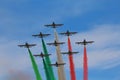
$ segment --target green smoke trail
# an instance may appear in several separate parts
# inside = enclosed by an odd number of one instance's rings
[[[28,50],[31,60],[34,71],[36,76],[36,80],[42,80],[41,76],[38,69],[37,65],[33,56],[32,53],[28,47]]]
[[[55,80],[54,72],[53,71],[52,66],[50,66],[48,65],[52,63],[51,62],[49,56],[46,56],[45,59],[49,72],[52,80]],[[48,53],[44,40],[42,38],[42,44],[43,50],[45,54],[49,54]]]
[[[43,60],[44,69],[45,69],[46,78],[47,80],[51,80],[51,77],[50,77],[48,69],[45,61],[43,57],[42,61]]]

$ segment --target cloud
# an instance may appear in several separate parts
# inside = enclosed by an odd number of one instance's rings
[[[119,63],[120,57],[119,59],[120,55],[120,51],[118,47],[120,46],[120,41],[119,43],[120,37],[119,39],[120,34],[119,29],[120,31],[120,25],[97,25],[99,26],[95,25],[97,26],[93,29],[92,30],[81,33],[80,33],[77,35],[71,38],[73,39],[70,40],[75,41],[72,43],[74,44],[74,42],[79,41],[83,41],[83,39],[89,40],[93,40],[96,42],[92,44],[87,46],[88,59],[88,63],[90,68],[96,68],[107,69],[115,67],[119,65],[120,65],[120,61]],[[80,44],[79,48],[74,45],[73,44],[73,50],[79,50],[82,54],[78,56],[79,55],[75,56],[74,61],[76,65],[76,68],[82,68],[83,61],[82,57],[83,59],[83,48]]]
[[[50,18],[48,19],[54,18],[52,19],[61,20],[62,19],[63,21],[63,18],[70,17],[74,17],[79,16],[85,13],[100,7],[97,6],[103,2],[103,1],[89,0],[75,0],[77,1],[71,0],[72,1],[66,0],[67,1],[62,0],[61,1],[49,2],[53,5],[50,6],[50,9],[51,11],[48,10],[48,12],[52,12],[48,15],[51,15],[49,16]],[[57,11],[57,15],[56,13]]]
[[[99,68],[106,69],[112,68],[117,66],[120,65],[120,63],[118,62],[120,59],[119,60],[120,53],[119,55],[120,51],[118,51],[110,49],[105,49],[107,50],[96,51],[90,52],[92,53],[88,55],[89,60],[88,58],[89,62],[88,60],[89,63],[89,67],[95,68]]]
[[[94,6],[96,6],[98,4],[102,3],[102,1],[90,0],[79,0],[73,1],[75,0],[67,1],[69,0],[63,1],[65,0],[57,1],[48,1],[47,3],[43,1],[37,1],[37,0],[33,3],[32,1],[24,0],[26,1],[20,0],[17,1],[13,0],[5,0],[7,1],[2,1],[4,2],[0,7],[0,25],[1,27],[0,32],[1,32],[0,36],[9,38],[10,39],[26,39],[30,38],[26,36],[28,36],[36,31],[36,32],[40,30],[44,30],[45,31],[44,27],[41,27],[46,23],[52,23],[48,21],[58,21],[60,22],[68,18],[68,17],[72,17],[79,16],[88,11],[95,8]],[[28,31],[29,28],[29,33]],[[20,35],[19,37],[17,36]],[[94,5],[95,3],[96,5]],[[13,4],[14,3],[16,4]]]
[[[101,6],[100,6],[104,1],[105,0],[100,1],[94,0],[79,0],[73,1],[75,0],[68,1],[70,0],[52,1],[47,2],[40,1],[40,5],[36,0],[37,4],[33,5],[32,1],[24,0],[17,0],[19,1],[11,0],[6,0],[4,1],[0,1],[1,5],[0,6],[0,33],[1,31],[0,36],[1,37],[0,42],[0,52],[1,50],[0,59],[0,65],[1,63],[0,70],[0,76],[4,76],[9,73],[10,69],[15,69],[16,71],[21,70],[28,69],[29,67],[32,68],[31,62],[30,61],[28,53],[27,55],[27,50],[21,49],[16,46],[21,42],[16,41],[18,40],[22,42],[28,40],[32,42],[35,42],[39,44],[39,41],[37,42],[31,38],[28,38],[36,31],[44,31],[48,32],[50,30],[46,30],[39,26],[44,23],[49,23],[49,21],[62,21],[68,18],[80,16],[81,15],[95,9],[101,8]],[[81,41],[85,38],[88,40],[94,40],[95,42],[94,44],[90,45],[87,46],[87,50],[89,62],[89,67],[91,68],[104,69],[108,69],[113,68],[119,65],[120,65],[119,59],[120,55],[120,52],[118,47],[120,46],[120,37],[119,39],[120,34],[119,29],[120,31],[120,27],[119,23],[118,25],[104,24],[106,25],[96,25],[89,30],[85,32],[80,32],[80,33],[76,35],[71,37],[71,39],[73,47],[73,51],[77,51],[81,52],[77,55],[74,55],[74,59],[76,68],[82,68],[83,61],[83,47],[75,44],[76,41]],[[32,52],[36,53],[40,52],[40,49],[42,51],[41,45],[38,45],[37,48],[32,48]],[[67,47],[66,48],[67,44],[66,44],[61,47],[61,51],[66,51]],[[54,52],[55,51],[53,47],[48,47],[49,51]],[[67,64],[69,63],[68,60],[67,56],[64,56],[64,60],[65,60]],[[60,37],[60,40],[65,41],[66,41],[66,38]],[[56,55],[52,55],[54,56],[51,56],[53,62],[54,60]],[[52,40],[50,37],[50,41],[48,37],[47,42],[51,41],[52,43]],[[20,75],[18,71],[13,74],[18,74]],[[68,65],[66,65],[68,69]],[[42,65],[42,63],[39,64]],[[13,79],[13,78],[14,77],[10,78]]]
[[[11,71],[9,77],[8,75],[8,79],[6,80],[32,80],[32,76],[29,74],[24,72],[18,71]]]
[[[31,64],[27,53],[25,54],[24,55],[25,52],[20,50],[17,46],[17,42],[15,41],[10,41],[9,39],[9,41],[5,39],[2,40],[1,38],[0,42],[1,46],[0,44],[0,52],[1,50],[0,59],[0,65],[1,63],[0,70],[0,76],[5,76],[3,75],[8,74],[8,72],[12,69],[17,70],[21,70],[29,67]]]
[[[85,38],[87,40],[93,40],[96,42],[91,45],[89,45],[87,46],[88,60],[89,68],[100,69],[108,69],[113,68],[119,65],[120,65],[120,61],[119,63],[120,57],[120,52],[118,46],[120,46],[120,44],[119,39],[120,41],[119,34],[120,34],[119,30],[119,25],[95,25],[94,29],[80,33],[74,36],[71,36],[71,40],[73,49],[73,51],[79,51],[80,53],[74,56],[75,67],[78,69],[78,68],[82,68],[83,62],[83,46],[74,44],[77,41],[81,41]],[[1,70],[0,75],[3,76],[9,73],[9,71],[13,69],[17,71],[21,70],[25,70],[29,68],[29,69],[32,68],[31,62],[27,53],[28,53],[26,49],[25,50],[17,47],[18,41],[14,40],[7,40],[6,38],[2,38],[0,41],[0,50],[2,54],[0,54],[0,65],[1,63],[0,72]],[[39,53],[41,49],[42,52],[41,44],[36,47],[31,49],[34,54]],[[67,64],[65,67],[68,69],[69,67],[69,62],[67,56],[63,56],[64,59]],[[67,50],[67,42],[65,45],[61,47],[62,52]],[[66,37],[60,36],[60,41],[66,41]],[[53,53],[55,52],[54,48],[49,47],[48,50]],[[54,54],[51,58],[52,62],[55,60],[55,56]],[[39,45],[39,41],[37,42],[36,41],[32,39],[31,42],[35,42],[38,43]],[[47,39],[46,42],[51,41],[51,39]],[[39,65],[41,65],[43,64],[38,62],[40,61],[37,61]],[[42,69],[43,69],[43,67],[39,67]]]
[[[0,65],[1,63],[0,70],[0,79],[2,79],[2,77],[5,78],[4,80],[13,80],[19,78],[18,74],[19,76],[19,74],[24,77],[19,79],[22,80],[23,79],[27,80],[30,79],[25,77],[28,77],[25,75],[34,75],[34,76],[29,77],[32,78],[30,77],[35,78],[34,71],[33,70],[30,58],[29,59],[29,55],[27,49],[23,48],[20,48],[16,45],[20,44],[24,44],[24,42],[20,42],[15,40],[9,40],[5,38],[1,38],[0,43],[1,44],[0,47],[1,54],[0,55]],[[39,45],[37,45],[37,49],[35,46],[34,50],[32,47],[31,50],[33,53],[34,54],[40,53],[41,47],[39,49]],[[39,59],[36,59],[36,61],[38,65],[42,65],[42,61],[40,62],[41,59],[37,58]],[[43,72],[43,66],[42,66],[38,69],[41,69],[40,72]],[[35,42],[33,39],[30,43]],[[9,78],[10,76],[10,79],[6,79],[7,78]],[[12,70],[13,74],[11,72]],[[21,74],[22,73],[24,74]]]
[[[6,21],[7,23],[9,22],[12,24],[17,23],[17,24],[20,23],[18,24],[25,22],[29,23],[29,25],[32,21],[34,24],[34,20],[37,24],[37,22],[41,23],[46,21],[47,23],[48,21],[48,19],[52,21],[54,20],[59,21],[63,20],[63,18],[70,17],[78,16],[85,12],[89,11],[97,7],[93,7],[98,5],[96,4],[99,4],[103,2],[104,1],[88,0],[80,0],[82,1],[78,0],[74,1],[75,0],[67,1],[69,0],[63,1],[65,0],[57,1],[48,1],[47,3],[43,1],[41,2],[42,1],[37,1],[37,0],[33,3],[32,1],[26,0],[7,0],[2,2],[5,2],[3,3],[4,5],[1,5],[0,9],[0,13],[1,12],[5,14],[0,14],[0,17],[6,17],[0,21],[3,21],[1,22]],[[7,6],[4,6],[5,4]],[[38,20],[41,19],[41,21]],[[13,5],[10,4],[12,3]],[[7,20],[6,18],[7,15]],[[7,2],[8,1],[10,2]],[[14,3],[16,4],[13,4]],[[22,3],[24,4],[21,4]],[[12,23],[11,22],[12,20]]]

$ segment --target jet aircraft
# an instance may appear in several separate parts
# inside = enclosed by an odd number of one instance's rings
[[[39,34],[33,35],[32,36],[41,38],[51,35],[49,34],[43,34],[41,31]]]
[[[51,64],[49,65],[54,66],[58,67],[66,64],[67,63],[60,63],[56,62],[55,64]]]
[[[53,24],[48,24],[43,26],[55,28],[59,26],[62,26],[64,24],[55,24],[55,22],[51,23]]]
[[[84,38],[83,42],[76,42],[76,44],[86,45],[90,43],[93,43],[95,41],[86,41]]]
[[[77,33],[78,32],[70,32],[68,29],[66,32],[60,33],[61,35],[70,36]]]
[[[44,57],[52,55],[50,54],[43,54],[41,51],[41,54],[38,54],[32,55],[36,57],[38,56],[43,58]]]
[[[61,44],[64,44],[66,42],[57,42],[56,40],[52,43],[47,43],[47,45],[52,45],[57,46]]]
[[[36,44],[28,44],[27,42],[23,45],[17,45],[20,47],[30,48],[31,47],[36,46]]]
[[[67,52],[61,52],[61,54],[69,54],[67,55],[76,54],[80,52],[73,52],[69,51]]]

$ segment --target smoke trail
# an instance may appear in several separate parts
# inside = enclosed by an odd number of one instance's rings
[[[71,80],[76,80],[75,71],[73,59],[73,55],[71,53],[69,56],[70,69]],[[71,42],[69,36],[68,39],[68,50],[72,52]]]
[[[32,64],[36,77],[36,80],[42,80],[41,76],[39,72],[38,67],[36,63],[32,54],[32,53],[28,47],[28,50]]]
[[[56,80],[54,74],[52,66],[50,66],[48,65],[52,63],[51,62],[49,56],[46,56],[45,58],[47,69],[48,67],[49,73],[49,74],[52,80]],[[42,38],[42,44],[43,50],[45,54],[49,54],[48,53],[44,40]]]
[[[44,69],[45,71],[46,79],[49,80],[53,80],[49,77],[52,75],[49,75],[48,69],[45,61],[43,57],[42,61],[43,60]]]
[[[87,56],[86,47],[84,45],[84,58],[83,62],[84,60],[83,64],[84,63],[83,67],[84,69],[83,76],[83,80],[88,80],[88,69],[87,60]]]
[[[59,66],[58,69],[58,76],[59,80],[66,80],[64,68],[64,66]],[[57,46],[56,47],[57,59],[58,63],[63,63],[62,57],[60,49],[60,46],[59,45]],[[55,29],[54,30],[55,39],[58,43],[59,42],[58,37],[58,35]]]

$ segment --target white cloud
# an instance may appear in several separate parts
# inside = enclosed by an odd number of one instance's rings
[[[80,16],[82,14],[88,11],[90,11],[100,7],[101,8],[100,4],[101,4],[105,1],[101,0],[100,1],[92,0],[75,0],[77,1],[72,0],[68,1],[70,0],[52,1],[48,1],[47,3],[42,1],[34,1],[39,3],[43,5],[39,5],[37,4],[36,3],[37,7],[32,4],[32,1],[28,0],[4,0],[6,1],[2,1],[4,5],[3,4],[1,8],[0,6],[0,11],[1,13],[0,13],[0,17],[5,17],[4,19],[0,20],[0,21],[5,23],[5,21],[10,23],[11,23],[12,20],[12,24],[17,23],[25,22],[29,23],[33,22],[34,25],[34,20],[37,24],[37,22],[41,23],[42,22],[48,22],[48,19],[52,21],[54,21],[52,20],[58,21],[62,19],[63,21],[63,18],[70,17]],[[16,7],[15,9],[8,6],[11,6],[11,3],[15,3],[12,5]],[[31,8],[31,6],[34,8],[29,9],[29,5]],[[41,21],[37,20],[39,19],[43,19]],[[7,5],[7,7],[3,7],[5,5]],[[21,13],[16,13],[19,12]],[[5,14],[1,14],[2,13],[3,13]],[[17,12],[16,10],[17,8]],[[13,27],[12,25],[11,27]],[[21,4],[22,3],[24,4]]]
[[[29,68],[27,67],[31,66],[30,59],[29,60],[29,55],[23,51],[19,49],[18,49],[16,41],[10,41],[2,39],[4,40],[2,41],[0,41],[0,45],[1,43],[0,48],[1,53],[0,56],[0,65],[1,63],[0,70],[0,76],[4,76],[5,74],[9,74],[9,71],[14,70],[18,71],[24,69]]]
[[[56,3],[51,7],[53,7],[55,8],[54,9],[50,11],[53,12],[49,15],[51,15],[50,19],[53,18],[57,20],[61,20],[62,19],[63,21],[63,18],[68,17],[73,17],[80,16],[82,14],[95,9],[99,7],[96,6],[99,6],[96,4],[99,4],[103,2],[103,1],[89,0],[79,0],[73,1],[75,0],[70,0],[70,1],[68,0],[64,1],[66,0],[62,0],[60,1],[56,1]],[[53,6],[57,6],[55,7]],[[95,5],[96,7],[94,7]],[[56,13],[57,11],[57,15]]]
[[[96,42],[92,44],[87,46],[88,59],[88,63],[90,68],[99,68],[106,69],[114,67],[120,65],[120,61],[119,63],[120,57],[119,59],[120,55],[120,49],[119,51],[120,41],[119,43],[120,37],[119,39],[120,34],[119,29],[120,31],[119,25],[101,25],[96,27],[94,27],[96,28],[90,31],[84,32],[86,33],[81,33],[73,37],[72,38],[71,40],[75,42],[78,41],[82,41],[84,39],[89,40],[93,40]],[[81,55],[79,56],[75,56],[74,60],[76,65],[76,68],[80,68],[81,67],[82,69],[83,60],[82,62],[83,55],[83,46],[80,45],[78,49],[75,44],[73,47],[73,50],[79,50],[82,55],[81,57]]]
[[[73,48],[73,51],[79,51],[80,53],[76,55],[74,55],[74,60],[76,69],[77,68],[82,68],[83,60],[83,46],[74,44],[77,41],[82,41],[85,37],[86,39],[87,40],[93,40],[96,42],[91,45],[89,45],[87,46],[88,60],[89,68],[103,69],[107,69],[112,68],[116,66],[120,65],[120,61],[119,63],[120,57],[120,52],[118,47],[120,46],[120,41],[119,43],[120,38],[119,37],[120,34],[119,29],[120,31],[119,25],[100,25],[96,27],[95,28],[90,30],[91,31],[87,31],[84,33],[80,33],[74,36],[71,36],[71,40]],[[0,70],[1,71],[0,74],[2,76],[8,74],[8,72],[12,69],[18,70],[22,70],[28,68],[28,67],[32,67],[31,62],[27,53],[28,53],[26,49],[25,50],[17,47],[17,41],[10,41],[4,38],[0,40],[0,52],[1,50],[0,59],[0,65],[1,63]],[[34,54],[40,52],[40,50],[42,51],[41,45],[39,45],[35,48],[31,49]],[[62,51],[66,51],[67,42],[64,46],[61,46]],[[67,56],[64,56],[64,59],[67,64],[69,64]],[[66,41],[66,37],[60,37],[60,41]],[[54,55],[50,57],[52,58],[52,62],[55,62],[55,55]],[[52,49],[52,52],[55,52],[54,47],[50,48],[47,49],[50,50]],[[64,66],[68,68],[69,68],[69,65]],[[39,44],[39,40],[37,43]],[[33,40],[30,41],[34,42]],[[42,63],[39,64],[42,65]],[[48,39],[47,40],[48,42]]]
[[[118,61],[120,60],[119,56],[120,58],[120,51],[118,51],[110,49],[105,49],[107,50],[96,51],[90,52],[88,56],[89,60],[88,58],[89,62],[88,60],[89,64],[89,67],[96,68],[94,67],[98,68],[101,68],[106,69],[114,67],[120,65],[120,63]]]

